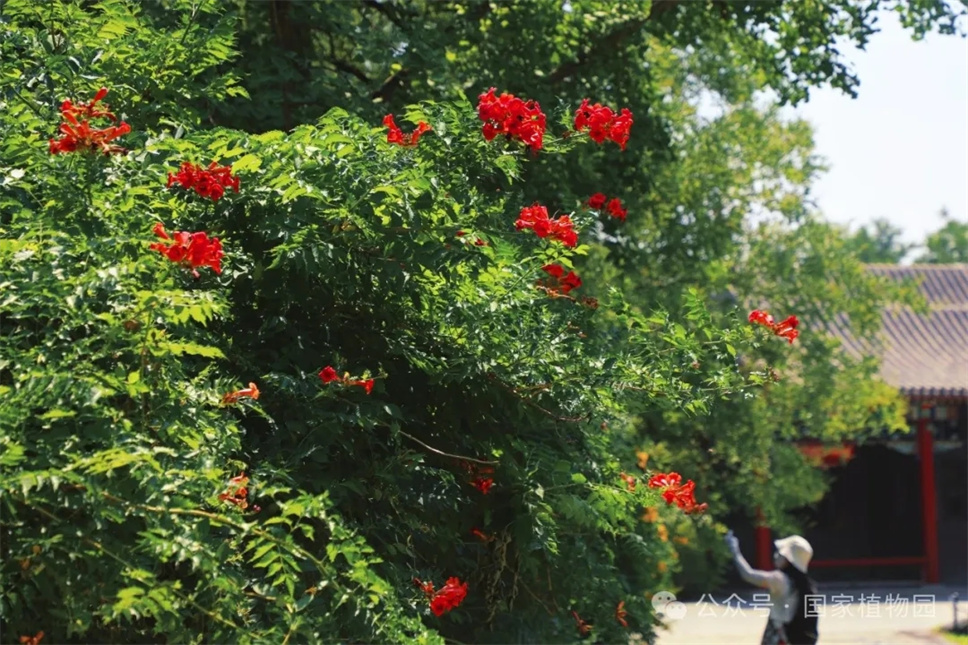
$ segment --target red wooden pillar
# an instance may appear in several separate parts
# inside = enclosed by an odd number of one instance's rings
[[[920,465],[923,535],[925,561],[924,576],[927,583],[939,583],[939,563],[937,525],[937,516],[933,438],[928,424],[929,418],[924,414],[930,408],[930,404],[922,403],[920,407],[917,438]]]
[[[756,523],[754,530],[755,542],[755,568],[768,571],[773,569],[773,550],[771,542],[771,535],[770,528],[765,524],[763,514],[758,507]]]

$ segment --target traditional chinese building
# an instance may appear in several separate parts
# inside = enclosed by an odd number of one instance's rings
[[[868,440],[861,445],[828,445],[806,442],[800,448],[834,475],[832,488],[814,513],[812,527],[803,532],[815,549],[810,573],[819,580],[856,579],[920,579],[928,583],[965,583],[968,576],[968,357],[968,264],[942,265],[869,265],[869,271],[898,280],[917,279],[931,310],[920,315],[909,309],[885,310],[881,335],[874,342],[858,341],[847,332],[845,325],[835,323],[831,329],[849,353],[877,355],[881,359],[880,377],[897,388],[909,401],[911,433]],[[756,566],[771,569],[772,549],[769,527],[756,527]]]

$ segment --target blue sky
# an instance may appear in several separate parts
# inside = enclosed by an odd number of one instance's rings
[[[829,220],[857,227],[882,216],[904,230],[906,241],[918,242],[943,224],[938,212],[945,206],[953,218],[968,222],[968,41],[958,36],[931,35],[915,43],[892,14],[882,13],[878,22],[882,32],[873,35],[865,51],[849,50],[844,53],[861,81],[857,100],[830,88],[811,91],[810,102],[797,107],[792,113],[813,123],[817,153],[824,158],[829,170],[814,187],[813,195],[821,211]]]

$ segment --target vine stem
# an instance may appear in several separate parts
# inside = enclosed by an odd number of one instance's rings
[[[288,630],[282,642],[282,645],[288,645],[289,640],[291,636],[296,625],[297,624],[293,623]]]
[[[551,411],[543,407],[528,397],[521,394],[514,388],[506,384],[498,378],[496,374],[491,373],[487,376],[495,381],[503,388],[513,395],[532,407],[533,407],[553,419],[561,422],[572,423],[583,422],[591,417],[588,413],[575,417],[566,417],[558,415]]]
[[[398,433],[404,436],[434,453],[446,457],[473,462],[484,465],[497,465],[499,462],[478,459],[470,457],[447,453],[431,446],[402,430],[398,430]]]
[[[524,589],[545,609],[550,616],[554,616],[555,612],[540,598],[525,584],[522,582],[521,584]]]

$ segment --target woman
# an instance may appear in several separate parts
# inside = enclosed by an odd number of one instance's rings
[[[816,594],[815,584],[807,575],[807,570],[813,551],[809,543],[801,536],[792,536],[775,541],[774,564],[776,571],[765,571],[752,569],[740,552],[738,540],[730,530],[726,536],[726,542],[732,553],[740,575],[746,582],[769,591],[771,603],[769,619],[760,645],[814,645],[818,639],[817,618],[812,610],[808,616],[807,597]]]

